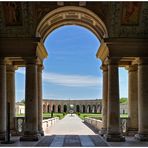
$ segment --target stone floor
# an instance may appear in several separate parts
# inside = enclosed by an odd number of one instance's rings
[[[45,141],[47,141],[47,146],[53,147],[57,147],[68,146],[68,147],[73,146],[78,147],[82,146],[86,147],[103,146],[108,146],[108,144],[103,140],[101,136],[98,135],[94,132],[87,126],[86,126],[78,116],[74,114],[73,115],[67,114],[64,119],[59,121],[56,125],[52,127],[47,131],[44,133],[49,137],[47,138],[46,136],[46,140],[44,139],[37,144],[37,146],[42,146],[42,143],[46,143]],[[50,144],[49,142],[50,140]]]
[[[146,147],[148,146],[148,142],[142,142],[138,141],[133,137],[126,137],[126,142],[107,142],[100,136],[94,131],[90,129],[87,125],[85,125],[79,117],[75,115],[71,116],[69,113],[64,119],[58,121],[55,125],[51,127],[46,131],[45,132],[45,136],[41,138],[38,142],[21,142],[19,141],[19,137],[13,137],[10,139],[16,142],[12,144],[0,144],[0,147],[10,147],[8,146],[17,147],[22,147],[20,146],[26,147],[30,146],[30,147],[34,146],[39,147],[64,147],[73,147],[71,146],[78,147],[96,147],[94,146],[100,147],[98,146],[105,147],[109,146],[118,147],[131,147],[129,146],[136,147]]]

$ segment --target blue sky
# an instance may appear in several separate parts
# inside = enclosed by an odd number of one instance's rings
[[[102,73],[100,69],[101,63],[100,59],[96,59],[96,53],[99,47],[100,43],[94,34],[88,30],[82,27],[78,26],[63,26],[53,31],[46,39],[44,44],[47,50],[48,54],[48,58],[44,60],[43,81],[43,98],[46,99],[91,99],[102,98]],[[25,78],[24,76],[25,72],[25,68],[21,68],[16,71],[16,97],[18,101],[24,98],[25,90],[24,92],[25,86]],[[122,68],[119,69],[120,81],[120,97],[127,97],[127,71]]]

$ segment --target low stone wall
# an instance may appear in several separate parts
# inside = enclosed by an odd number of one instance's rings
[[[56,118],[51,118],[43,120],[42,122],[42,126],[44,131],[49,127],[55,124],[59,119],[59,117],[54,117]]]
[[[103,121],[99,120],[93,118],[85,117],[84,120],[85,123],[91,126],[97,130],[98,130],[98,131],[102,129],[102,122]]]

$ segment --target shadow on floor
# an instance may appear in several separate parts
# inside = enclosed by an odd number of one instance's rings
[[[95,134],[98,134],[99,132],[99,130],[95,128],[91,125],[83,121],[82,121],[85,125],[91,129]]]
[[[49,147],[106,147],[109,145],[98,135],[53,135],[51,136],[46,136],[35,145],[35,146],[40,147],[44,147],[42,146]]]

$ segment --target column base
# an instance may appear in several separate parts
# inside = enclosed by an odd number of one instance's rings
[[[41,135],[37,133],[36,134],[32,133],[34,134],[28,132],[24,133],[24,134],[21,138],[20,136],[20,141],[38,141],[40,139]]]
[[[44,131],[42,130],[40,130],[39,133],[41,136],[44,136]]]
[[[133,136],[138,133],[138,128],[128,128],[127,135],[129,136]]]
[[[106,134],[107,130],[106,128],[102,128],[99,132],[100,135],[102,136]]]
[[[0,132],[0,140],[5,140],[6,132]]]
[[[11,130],[10,131],[11,136],[16,136],[17,135],[16,132],[17,134],[16,130],[13,129]]]
[[[105,134],[104,137],[105,138],[107,142],[125,142],[125,137],[120,134]]]
[[[136,140],[137,139],[141,141],[148,141],[148,134],[139,134],[141,133],[135,135]]]

